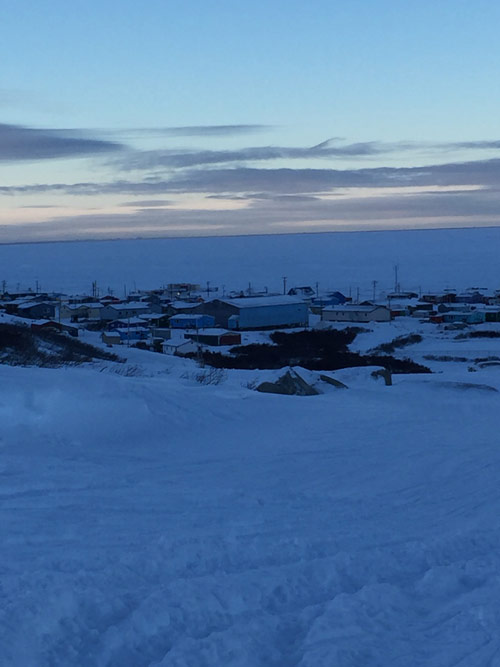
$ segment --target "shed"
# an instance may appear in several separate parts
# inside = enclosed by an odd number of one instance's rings
[[[101,339],[104,343],[111,344],[121,344],[122,341],[120,336],[118,332],[116,331],[111,331],[109,332],[103,332],[101,335]]]

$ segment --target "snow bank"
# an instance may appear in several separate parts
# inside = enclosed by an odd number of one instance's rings
[[[183,667],[223,665],[243,667],[345,665],[448,666],[493,664],[498,651],[500,536],[496,523],[500,512],[499,469],[499,394],[439,386],[444,376],[396,376],[393,388],[374,381],[365,367],[332,373],[350,388],[313,397],[262,395],[248,388],[248,378],[272,379],[278,372],[230,371],[220,385],[204,386],[192,380],[195,364],[129,349],[127,365],[138,365],[136,376],[113,373],[113,365],[52,370],[0,367],[1,545],[0,664],[16,667],[66,665],[156,665]],[[500,386],[498,369],[490,368],[473,375],[474,381]],[[470,381],[472,375],[456,365],[452,381]]]

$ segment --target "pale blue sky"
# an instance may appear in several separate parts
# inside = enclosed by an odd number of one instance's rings
[[[312,0],[308,3],[293,1],[152,1],[144,5],[129,0],[37,3],[13,0],[3,3],[0,30],[0,124],[0,241],[31,238],[141,234],[148,235],[275,232],[350,227],[497,224],[496,192],[500,93],[499,2],[493,1]],[[456,163],[472,163],[469,179],[461,167],[458,178]],[[425,166],[428,172],[402,171]],[[309,149],[334,138],[317,151]],[[396,170],[381,175],[377,168]],[[451,165],[444,175],[438,166]]]

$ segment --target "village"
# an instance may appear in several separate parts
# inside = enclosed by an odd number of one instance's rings
[[[312,327],[321,329],[340,324],[354,325],[389,322],[406,316],[423,323],[432,323],[458,329],[472,325],[500,321],[500,291],[473,287],[462,292],[449,289],[420,294],[402,290],[397,283],[394,290],[384,294],[384,298],[364,300],[345,295],[340,291],[320,292],[310,286],[295,286],[280,293],[256,292],[251,289],[220,295],[218,287],[186,283],[171,283],[159,289],[132,291],[120,299],[112,293],[101,295],[96,282],[92,283],[92,293],[72,295],[30,289],[9,291],[4,281],[0,304],[0,315],[12,316],[36,330],[49,330],[65,332],[77,338],[82,331],[98,332],[101,341],[108,346],[125,345],[178,356],[190,356],[201,348],[230,347],[242,344],[242,333]]]

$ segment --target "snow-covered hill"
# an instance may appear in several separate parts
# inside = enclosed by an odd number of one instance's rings
[[[200,384],[195,363],[127,348],[127,363],[100,362],[86,367],[53,369],[0,367],[0,454],[2,538],[0,544],[0,664],[13,667],[94,666],[242,667],[419,666],[431,667],[496,665],[500,651],[500,569],[499,486],[500,371],[495,366],[468,372],[468,363],[438,363],[441,374],[395,377],[392,388],[372,378],[368,369],[348,369],[335,373],[350,389],[327,387],[321,396],[303,397],[261,394],[251,389],[257,379],[273,379],[277,371],[225,371],[215,384]],[[401,328],[359,338],[359,348],[367,349],[402,332]],[[449,351],[454,341],[428,337],[416,347],[422,355],[438,344]],[[471,356],[482,341],[464,341]]]

